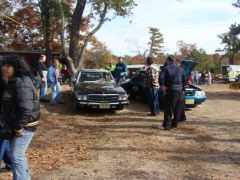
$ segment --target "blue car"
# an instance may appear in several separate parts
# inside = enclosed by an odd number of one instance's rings
[[[206,98],[204,90],[197,86],[190,84],[186,84],[185,101],[185,107],[189,108],[193,108],[202,103],[206,100]],[[144,89],[144,78],[147,70],[141,69],[131,78],[132,90],[129,96],[130,96],[130,98],[140,97],[141,98],[147,100],[147,92],[145,87]],[[181,67],[185,70],[186,78],[186,80],[188,76],[197,64],[197,62],[189,60],[182,60],[182,62]],[[159,88],[159,103],[160,107],[163,107],[164,105],[164,96],[162,88]]]

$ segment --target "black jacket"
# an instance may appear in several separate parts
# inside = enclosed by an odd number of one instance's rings
[[[176,63],[172,63],[164,67],[160,74],[159,82],[161,86],[163,85],[168,88],[169,91],[181,91],[179,92],[185,91],[186,82],[186,78],[184,70],[180,67],[175,64]]]
[[[41,61],[37,61],[36,66],[36,70],[39,74],[42,79],[44,77],[42,71],[47,71],[47,69],[46,65],[42,62]]]
[[[19,130],[23,128],[29,131],[33,132],[37,129],[37,125],[29,127],[23,127],[27,124],[35,121],[39,119],[40,117],[40,106],[37,94],[35,89],[33,85],[33,83],[29,77],[25,77],[19,78],[18,77],[8,81],[8,84],[4,92],[2,99],[2,115],[10,130],[14,133],[14,129]]]
[[[7,86],[7,82],[8,82],[6,77],[3,76],[2,68],[0,68],[0,115],[1,113],[1,106],[2,108],[1,104],[2,100],[2,96],[6,86]]]

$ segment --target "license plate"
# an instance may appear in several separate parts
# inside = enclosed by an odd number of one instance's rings
[[[100,103],[100,104],[99,108],[102,109],[109,109],[110,108],[110,104],[108,103]]]
[[[186,99],[185,102],[185,104],[194,104],[194,99]]]

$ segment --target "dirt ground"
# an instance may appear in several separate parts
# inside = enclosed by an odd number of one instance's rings
[[[148,117],[149,109],[147,103],[137,99],[129,101],[131,104],[121,111],[112,111],[106,110],[102,111],[90,110],[77,112],[73,111],[68,85],[63,85],[63,98],[66,104],[55,107],[51,106],[47,103],[41,104],[42,117],[40,125],[27,151],[27,155],[30,167],[32,180],[79,180],[83,179],[88,180],[116,180],[120,179],[125,180],[193,180],[240,180],[240,133],[239,129],[240,125],[240,91],[229,91],[229,84],[213,84],[211,85],[200,86],[206,91],[207,100],[202,104],[192,109],[186,109],[187,121],[180,123],[178,128],[170,131],[162,131],[157,129],[157,126],[162,124],[163,118],[163,112],[157,117]],[[1,180],[11,179],[11,173],[5,173],[0,176]]]

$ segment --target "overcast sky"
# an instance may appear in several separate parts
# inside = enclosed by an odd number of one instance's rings
[[[179,51],[176,44],[178,40],[182,40],[186,43],[197,44],[197,48],[204,48],[208,54],[213,54],[217,48],[224,47],[220,45],[221,41],[217,36],[222,33],[228,32],[230,25],[235,23],[240,24],[240,8],[236,8],[231,4],[237,2],[237,0],[182,0],[182,2],[178,2],[177,0],[134,0],[138,4],[133,10],[133,15],[126,18],[118,17],[109,22],[106,22],[102,27],[95,35],[100,41],[105,43],[112,52],[114,54],[118,56],[130,55],[132,56],[136,54],[131,51],[131,45],[124,41],[128,38],[133,38],[138,39],[140,45],[143,49],[146,48],[150,38],[149,27],[158,28],[163,35],[164,41],[163,45],[166,53],[172,54]]]

